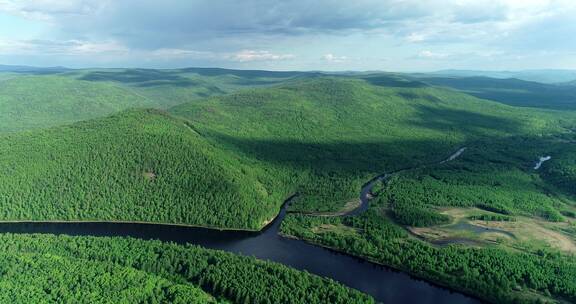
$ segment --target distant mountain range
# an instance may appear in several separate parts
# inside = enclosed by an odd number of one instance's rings
[[[576,81],[576,70],[546,69],[540,70],[509,71],[488,71],[466,70],[445,70],[429,73],[428,74],[439,76],[466,77],[475,77],[479,76],[503,79],[510,78],[514,78],[522,80],[544,83],[564,83]]]
[[[66,71],[71,69],[69,69],[64,67],[34,67],[30,66],[12,65],[1,65],[0,63],[0,72],[14,72],[19,73],[23,72],[28,73],[45,73],[62,72]]]
[[[500,79],[509,79],[513,78],[521,80],[550,84],[563,84],[576,85],[576,70],[548,69],[513,71],[497,71],[463,70],[449,69],[434,72],[424,73],[412,73],[412,75],[421,76],[461,77],[486,77]],[[317,71],[313,72],[291,71],[271,71],[249,70],[234,70],[219,68],[201,68],[189,67],[191,68],[174,69],[182,72],[195,73],[204,76],[209,76],[232,75],[245,78],[256,77],[295,77],[310,76],[333,75],[356,76],[379,74],[405,74],[403,73],[388,73],[375,71],[367,72],[355,72],[351,71],[341,72],[325,72]],[[0,64],[0,72],[31,73],[39,74],[64,72],[74,70],[69,68],[59,66],[51,67],[39,67],[20,65],[4,65]],[[140,70],[152,70],[150,69],[137,69]]]
[[[509,105],[525,107],[532,107],[554,109],[574,109],[576,105],[576,81],[553,84],[522,80],[514,78],[509,78],[505,79],[482,76],[467,77],[431,75],[427,74],[414,77],[415,80],[431,85],[435,86],[451,88],[474,96],[479,98],[497,101]]]

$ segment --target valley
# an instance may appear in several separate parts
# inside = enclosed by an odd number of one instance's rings
[[[14,121],[8,113],[0,132],[0,231],[14,234],[13,239],[34,237],[69,242],[125,243],[125,238],[101,239],[90,236],[143,237],[142,246],[151,239],[204,246],[276,262],[336,280],[313,283],[337,290],[338,297],[327,300],[312,294],[308,302],[370,302],[374,299],[338,284],[356,288],[382,302],[429,301],[434,298],[457,303],[471,303],[477,300],[434,286],[438,285],[493,303],[570,301],[576,297],[574,251],[574,235],[573,148],[576,112],[513,106],[413,80],[410,76],[382,74],[367,76],[215,70],[69,70],[56,75],[17,75],[7,80],[6,94],[31,103],[16,111],[24,114]],[[241,302],[246,297],[263,304],[261,289],[252,294],[239,291],[243,286],[217,287],[205,285],[203,276],[188,279],[194,299]],[[337,254],[333,250],[408,273],[414,278]],[[278,302],[299,303],[305,299],[278,294]],[[150,277],[150,285],[171,286],[168,281]],[[426,289],[422,296],[391,290]],[[56,103],[44,108],[46,100],[67,101],[68,109]],[[356,282],[346,278],[351,268],[358,269]],[[184,294],[158,293],[154,297],[188,297]],[[536,159],[552,155],[535,170]],[[116,100],[93,92],[108,91]],[[294,277],[307,278],[306,272],[293,272]],[[293,195],[295,199],[283,207],[282,202]],[[96,273],[104,266],[92,261]],[[45,234],[74,235],[70,239]],[[165,290],[181,290],[175,286],[158,288]],[[134,274],[149,276],[137,267]],[[76,107],[87,112],[69,112]],[[158,244],[158,253],[168,250]],[[100,107],[105,101],[114,107]],[[85,106],[94,103],[94,111]],[[18,103],[5,98],[7,104]]]
[[[131,0],[0,0],[0,304],[414,304],[576,304],[576,42],[575,0],[450,0],[446,1],[390,0],[337,1],[270,0],[216,1],[192,0],[141,1]]]

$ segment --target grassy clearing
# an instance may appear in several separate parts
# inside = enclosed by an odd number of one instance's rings
[[[437,246],[413,237],[403,228],[384,217],[379,209],[383,205],[381,197],[365,214],[355,217],[319,217],[300,215],[289,215],[282,224],[282,233],[289,235],[364,258],[379,263],[385,264],[437,283],[474,294],[488,301],[496,303],[537,303],[543,299],[555,302],[560,300],[573,301],[576,297],[576,286],[573,279],[576,274],[576,265],[572,256],[561,255],[558,250],[542,249],[536,251],[512,249],[499,245],[485,246],[486,241],[496,236],[488,234],[482,243],[459,242],[459,245]],[[452,234],[454,239],[463,238],[469,240],[474,238],[472,231],[447,231],[446,235]]]
[[[568,227],[572,224],[566,222],[556,223],[520,216],[514,217],[515,221],[494,221],[470,220],[470,216],[489,215],[495,215],[497,214],[474,208],[451,208],[440,212],[450,217],[452,222],[447,225],[443,225],[420,228],[410,227],[409,230],[416,235],[434,243],[442,242],[443,240],[458,239],[467,239],[487,244],[499,244],[503,246],[522,250],[530,252],[535,252],[546,249],[559,250],[569,254],[576,253],[576,244],[572,238],[560,232],[564,227]],[[464,228],[462,223],[475,226],[478,229],[470,231]],[[485,227],[485,231],[481,230]]]
[[[532,168],[539,156],[553,154],[562,160],[562,153],[566,153],[565,142],[559,143],[560,138],[570,140],[570,133],[560,128],[555,131],[548,129],[540,134],[519,132],[512,136],[470,137],[465,153],[453,162],[405,171],[392,177],[387,185],[377,191],[379,195],[366,214],[353,218],[316,218],[292,214],[282,226],[284,233],[392,266],[440,283],[473,293],[489,301],[498,303],[533,302],[544,300],[571,302],[576,294],[576,286],[572,281],[574,268],[571,211],[574,206],[572,193],[546,175],[554,164],[554,158],[538,171]],[[323,225],[343,225],[358,229],[356,234],[340,233],[337,229],[326,231],[319,229]],[[410,230],[424,239],[443,246],[438,246],[411,236],[401,224],[413,225]]]
[[[348,226],[341,224],[334,225],[332,224],[322,224],[320,225],[312,228],[312,232],[317,234],[321,234],[325,233],[330,234],[335,234],[341,236],[352,236],[358,234],[358,230]]]

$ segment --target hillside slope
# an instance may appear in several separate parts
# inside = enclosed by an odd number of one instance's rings
[[[130,110],[112,116],[39,131],[0,135],[0,220],[81,220],[136,221],[201,225],[222,228],[260,229],[276,214],[283,200],[294,193],[300,194],[282,226],[283,233],[334,248],[410,272],[421,277],[468,292],[497,303],[547,299],[575,299],[574,265],[568,254],[576,247],[574,190],[574,148],[565,148],[576,141],[575,113],[514,107],[419,82],[379,76],[360,79],[333,77],[288,80],[279,84],[196,100],[169,109],[169,113],[156,110]],[[352,217],[315,217],[297,212],[336,212],[356,207],[361,184],[380,174],[410,167],[415,169],[395,174],[390,183],[378,185],[373,194],[381,194],[364,214]],[[460,147],[468,147],[461,157],[449,163],[438,163]],[[534,161],[547,154],[553,157],[539,170],[534,169]],[[474,245],[443,247],[454,240]],[[218,271],[217,277],[229,275]]]
[[[141,107],[152,107],[157,106],[154,102],[135,93],[117,86],[101,83],[91,83],[67,77],[48,75],[50,76],[15,76],[0,82],[0,106],[2,110],[0,114],[0,132],[10,132],[55,126],[93,118],[106,116],[128,108]]]
[[[463,70],[447,70],[428,73],[426,75],[445,77],[485,77],[501,79],[506,79],[513,78],[526,81],[553,84],[561,83],[571,81],[576,79],[576,71],[572,70],[552,69],[545,69],[541,70],[506,71],[485,71]]]
[[[0,106],[3,110],[0,114],[0,133],[46,128],[109,115],[131,108],[150,108],[165,109],[183,103],[211,96],[224,94],[245,88],[269,86],[295,78],[315,76],[314,74],[295,72],[241,71],[221,69],[192,69],[170,70],[136,69],[94,69],[78,70],[56,69],[24,69],[11,72],[0,71]]]
[[[122,87],[156,102],[158,107],[165,108],[206,97],[225,94],[245,88],[264,87],[284,82],[294,78],[311,77],[315,75],[303,72],[278,72],[217,69],[188,68],[184,69],[169,69],[165,70],[147,69],[97,69],[79,70],[67,73],[63,75],[90,83],[107,83]]]
[[[300,197],[292,209],[304,211],[332,211],[354,206],[361,185],[371,178],[384,172],[442,159],[456,148],[483,138],[500,139],[513,135],[536,136],[562,131],[562,115],[515,108],[474,98],[467,95],[430,87],[383,87],[352,79],[323,78],[294,81],[270,88],[249,90],[187,103],[169,110],[180,120],[161,112],[150,110],[129,111],[112,116],[43,131],[25,132],[0,137],[0,166],[6,169],[0,173],[0,220],[94,220],[159,222],[235,228],[260,229],[277,213],[282,202],[291,194],[299,193]]]
[[[481,98],[495,101],[514,106],[562,110],[572,110],[576,109],[576,88],[567,85],[547,84],[515,79],[499,79],[484,77],[423,77],[418,79],[429,84],[455,89],[468,94]]]
[[[94,220],[159,222],[215,226],[233,228],[259,228],[276,213],[283,198],[264,187],[255,177],[252,169],[225,151],[215,149],[183,122],[153,110],[125,112],[109,117],[41,131],[19,133],[0,137],[0,166],[4,168],[0,174],[0,220]]]
[[[377,86],[360,80],[326,78],[281,85],[274,88],[245,91],[178,106],[170,110],[174,114],[188,119],[197,130],[216,145],[253,159],[267,168],[269,175],[303,194],[295,209],[325,211],[343,206],[348,200],[356,198],[361,184],[372,177],[384,172],[442,158],[460,145],[484,137],[500,138],[516,134],[533,135],[558,131],[560,127],[550,114],[515,108],[474,98],[468,95],[431,87]]]
[[[185,114],[203,123],[207,129],[242,137],[259,136],[272,138],[272,142],[286,134],[310,140],[310,134],[323,134],[324,138],[352,143],[333,150],[322,148],[308,152],[318,158],[303,165],[300,158],[292,163],[310,167],[310,190],[293,211],[311,211],[312,214],[297,212],[288,215],[281,226],[284,234],[394,267],[425,279],[473,294],[492,303],[573,302],[576,297],[574,254],[576,250],[576,202],[573,184],[575,177],[575,113],[568,111],[555,111],[513,107],[438,88],[432,88],[422,83],[371,77],[368,81],[376,87],[358,81],[328,80],[294,86],[300,97],[296,102],[283,96],[273,107],[263,101],[250,103],[253,109],[243,112],[239,97],[223,103],[221,97],[203,112],[198,110],[201,104],[194,105],[195,109]],[[327,166],[333,159],[354,151],[340,162],[367,172],[376,171],[371,176],[401,168],[409,169],[394,174],[371,190],[374,197],[365,213],[356,216],[342,217],[314,213],[330,205],[335,211],[343,205],[329,204],[334,198],[318,196],[315,191],[330,189],[322,184],[323,178],[341,173],[351,185],[357,177],[343,165]],[[312,144],[301,145],[291,151],[288,145],[275,148],[273,144],[254,151],[271,154],[266,160],[296,155]],[[314,104],[317,113],[307,109],[290,130],[282,121],[292,118],[288,109],[272,112],[287,105]],[[227,130],[221,123],[227,116],[209,117],[220,111],[236,113],[229,117],[242,122]],[[460,147],[467,147],[458,158],[448,162],[438,162]],[[379,144],[373,149],[359,149],[363,141]],[[277,87],[276,94],[286,94],[292,86]],[[536,162],[544,156],[550,156],[542,167],[535,167]],[[250,112],[269,114],[251,118]],[[327,119],[332,119],[330,123],[320,124]],[[308,84],[315,89],[306,90]],[[244,124],[244,117],[251,119]]]

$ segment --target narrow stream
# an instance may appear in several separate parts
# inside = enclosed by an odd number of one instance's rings
[[[543,163],[551,159],[551,156],[548,156],[544,157],[540,157],[536,164],[535,163],[534,170],[539,170]]]

